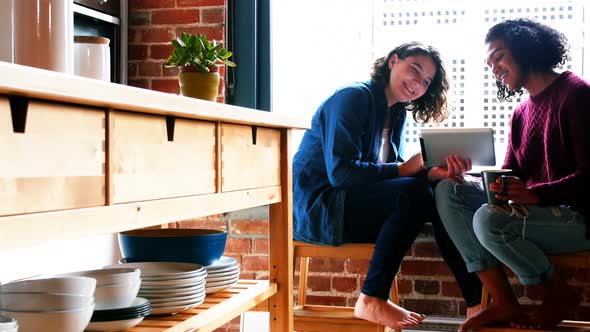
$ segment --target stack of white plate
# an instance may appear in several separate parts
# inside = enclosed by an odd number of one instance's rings
[[[215,263],[205,267],[207,271],[205,290],[207,294],[226,289],[237,283],[240,275],[240,265],[234,258],[223,256]]]
[[[139,296],[148,299],[151,303],[151,315],[164,315],[177,313],[197,306],[203,303],[205,298],[205,279],[207,272],[204,267],[198,264],[186,263],[158,262],[137,262],[113,265],[108,267],[129,267],[141,269],[142,280],[139,292]]]

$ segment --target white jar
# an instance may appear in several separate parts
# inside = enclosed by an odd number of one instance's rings
[[[90,36],[75,36],[74,41],[74,60],[75,64],[74,69],[75,74],[80,76],[102,80],[110,82],[110,50],[109,43],[111,41],[107,38]]]
[[[13,33],[14,53],[14,63],[73,74],[73,13],[73,0],[15,0],[13,4],[14,8],[14,29]]]

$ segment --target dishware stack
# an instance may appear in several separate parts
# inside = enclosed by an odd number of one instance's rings
[[[93,278],[96,280],[96,287],[95,296],[96,310],[114,309],[127,308],[133,303],[138,293],[141,283],[141,271],[136,268],[129,268],[125,269],[104,269],[80,271],[62,274],[58,276],[79,276]]]
[[[189,263],[161,262],[136,262],[134,263],[126,263],[109,266],[105,268],[113,268],[117,267],[126,268],[137,268],[142,270],[142,280],[139,295],[149,300],[152,308],[151,315],[165,315],[177,313],[197,306],[203,303],[205,298],[205,278],[207,274],[206,270],[202,265]]]
[[[95,310],[85,331],[120,331],[128,329],[138,324],[147,316],[151,313],[151,305],[148,299],[140,297],[136,297],[130,306],[124,308],[116,309]]]
[[[10,317],[0,316],[0,332],[17,332],[18,330],[18,325],[17,321],[13,318]]]
[[[232,286],[238,282],[240,275],[240,265],[234,258],[223,256],[213,264],[205,267],[207,271],[205,290],[207,294],[226,289]]]
[[[80,332],[84,330],[90,320],[95,305],[93,296],[96,284],[96,280],[90,278],[76,277],[67,277],[65,278],[33,279],[0,285],[0,315],[14,318],[18,323],[18,331],[23,332],[53,331],[68,332]]]

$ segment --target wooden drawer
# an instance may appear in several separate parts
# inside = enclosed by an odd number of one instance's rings
[[[55,104],[37,101],[27,101],[23,98],[12,113],[8,98],[0,95],[0,143],[2,154],[0,165],[0,215],[5,215],[105,205],[105,111],[63,104]]]
[[[216,191],[216,173],[215,169],[216,157],[215,123],[175,118],[151,115],[115,111],[109,113],[109,171],[111,175],[109,185],[110,203],[117,203],[184,196],[211,193]]]
[[[222,123],[221,132],[221,164],[222,192],[280,185],[280,130],[274,129]]]

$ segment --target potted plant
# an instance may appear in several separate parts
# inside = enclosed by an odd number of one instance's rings
[[[171,41],[173,47],[173,51],[166,64],[167,67],[178,67],[180,71],[179,78],[180,89],[182,95],[207,100],[215,101],[218,93],[219,80],[218,65],[222,63],[234,68],[236,64],[228,59],[233,53],[224,48],[222,44],[214,40],[209,42],[204,34],[200,34],[196,35],[183,32],[181,36]]]

